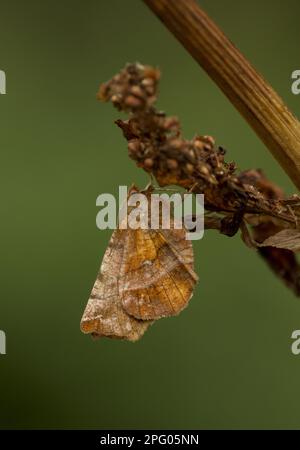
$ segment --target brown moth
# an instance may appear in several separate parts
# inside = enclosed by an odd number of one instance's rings
[[[192,245],[191,241],[186,239],[186,229],[174,229],[174,221],[170,220],[171,229],[118,229],[114,231],[103,259],[102,264],[81,321],[81,330],[85,333],[89,333],[97,337],[103,336],[130,340],[135,341],[141,337],[152,322],[160,318],[177,315],[187,306],[198,278],[193,269],[194,262]]]

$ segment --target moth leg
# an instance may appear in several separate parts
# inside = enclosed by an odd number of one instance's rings
[[[210,217],[208,216],[204,218],[204,223],[205,229],[214,229],[219,230],[220,233],[230,237],[232,237],[238,232],[240,228],[243,223],[245,211],[245,206],[242,206],[235,212],[231,215],[223,218],[215,217]],[[189,232],[196,232],[196,226],[186,227]],[[196,221],[196,216],[191,214],[191,220]],[[183,220],[185,219],[183,216]]]

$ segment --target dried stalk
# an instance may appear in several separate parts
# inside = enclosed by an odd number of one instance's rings
[[[121,128],[128,143],[129,156],[142,168],[156,178],[160,186],[177,185],[196,193],[203,193],[205,197],[205,207],[208,212],[205,222],[206,228],[215,229],[228,236],[232,236],[241,230],[243,241],[252,248],[256,248],[274,271],[296,294],[300,296],[300,269],[294,254],[300,247],[300,198],[296,195],[286,199],[281,189],[268,180],[260,170],[250,170],[238,173],[234,162],[228,163],[224,160],[225,150],[221,147],[216,147],[213,137],[196,135],[192,140],[185,140],[181,133],[179,120],[175,117],[167,117],[163,112],[156,110],[154,106],[160,73],[157,69],[139,64],[129,64],[108,82],[101,85],[98,96],[102,100],[112,102],[116,108],[129,113],[129,120],[117,120],[116,124]]]
[[[194,0],[143,0],[177,38],[217,84],[232,103],[244,117],[271,152],[299,190],[300,188],[300,123],[287,108],[282,100],[264,79],[257,72],[234,45],[230,41],[212,20],[208,17]]]

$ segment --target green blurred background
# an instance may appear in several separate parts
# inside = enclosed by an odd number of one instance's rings
[[[0,8],[0,68],[7,74],[7,94],[0,97],[1,199],[1,287],[0,328],[7,334],[7,356],[0,356],[0,428],[223,428],[300,428],[300,356],[291,355],[291,331],[300,328],[300,302],[273,275],[258,256],[241,243],[239,236],[230,239],[208,231],[204,239],[195,243],[196,265],[200,280],[190,306],[178,317],[159,321],[136,344],[107,340],[93,341],[79,331],[79,322],[111,233],[95,229],[96,197],[103,192],[118,193],[118,185],[134,182],[143,187],[149,178],[128,159],[125,141],[112,121],[121,116],[111,106],[98,103],[95,97],[99,83],[107,80],[130,60],[156,65],[163,71],[159,107],[181,118],[185,136],[191,137],[196,133],[211,134],[228,150],[227,159],[236,161],[241,169],[262,167],[268,176],[290,193],[296,190],[273,158],[216,86],[140,0],[34,1],[2,0]],[[202,0],[201,4],[276,89],[296,115],[300,115],[300,98],[291,94],[291,72],[299,67],[299,24],[300,4],[298,0]]]

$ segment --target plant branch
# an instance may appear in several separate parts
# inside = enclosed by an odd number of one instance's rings
[[[197,135],[190,141],[183,138],[178,118],[169,116],[155,108],[160,72],[155,68],[137,63],[127,65],[109,81],[101,85],[97,96],[101,101],[111,101],[117,109],[128,113],[128,120],[115,120],[128,143],[128,153],[137,165],[156,178],[159,186],[176,185],[186,188],[188,192],[201,193],[205,195],[205,229],[215,229],[231,238],[240,230],[243,241],[248,247],[257,249],[259,254],[264,258],[270,267],[296,294],[300,297],[300,266],[294,253],[300,250],[300,197],[295,194],[287,199],[282,190],[263,175],[262,171],[254,170],[238,172],[234,162],[227,163],[224,158],[225,150],[221,147],[216,147],[213,137]]]
[[[293,182],[300,190],[300,123],[292,114],[278,95],[216,25],[199,6],[195,0],[143,0],[175,36],[215,82],[238,110],[269,149]]]

